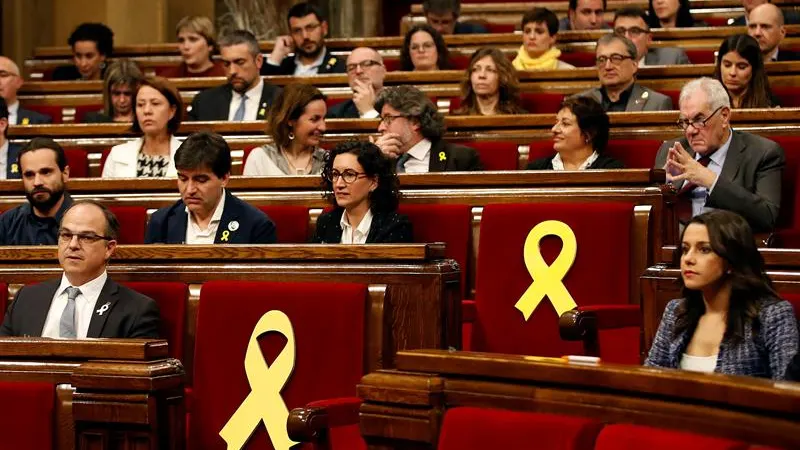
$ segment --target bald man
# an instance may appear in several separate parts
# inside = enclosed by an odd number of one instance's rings
[[[23,80],[18,67],[12,60],[4,56],[0,56],[0,95],[5,101],[7,105],[9,113],[8,124],[13,125],[46,124],[52,122],[52,117],[32,111],[21,109],[17,97],[17,93],[23,84]]]
[[[755,8],[763,4],[769,3],[769,0],[742,0],[742,5],[745,11],[744,15],[734,18],[728,19],[728,25],[735,26],[747,26],[749,22],[749,15]],[[791,9],[785,9],[787,10],[782,10],[784,15],[784,24],[796,24],[800,23],[800,14],[797,10]]]
[[[345,65],[349,85],[353,93],[352,99],[339,103],[328,110],[326,118],[377,118],[379,114],[375,107],[378,96],[382,90],[386,71],[381,55],[374,48],[360,47],[353,50],[348,57]]]
[[[764,3],[754,8],[749,14],[748,27],[748,34],[758,41],[765,63],[777,61],[795,61],[800,59],[800,55],[796,52],[787,50],[779,50],[779,46],[786,34],[783,15],[782,11],[774,5],[769,3]]]

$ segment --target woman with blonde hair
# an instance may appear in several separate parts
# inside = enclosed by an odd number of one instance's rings
[[[187,16],[180,20],[176,27],[176,33],[181,57],[183,61],[179,66],[172,67],[163,71],[162,76],[169,78],[198,77],[223,77],[227,75],[226,71],[221,62],[214,62],[212,58],[216,44],[216,31],[212,21],[206,16]]]
[[[136,63],[128,59],[117,59],[108,66],[105,75],[103,91],[103,101],[104,109],[100,111],[87,113],[83,121],[87,123],[134,122],[133,97],[144,77]]]

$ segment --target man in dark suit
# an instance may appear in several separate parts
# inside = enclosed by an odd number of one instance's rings
[[[199,93],[193,100],[191,108],[188,114],[190,120],[209,121],[243,121],[264,120],[271,105],[280,92],[280,88],[266,83],[259,74],[263,61],[258,42],[253,34],[245,30],[236,30],[221,38],[218,44],[220,48],[220,55],[228,74],[228,83]]]
[[[778,48],[786,35],[786,31],[784,25],[784,17],[782,11],[774,5],[769,3],[764,4],[756,7],[749,13],[748,34],[758,41],[765,63],[776,61],[789,61],[800,60],[800,55],[796,52]]]
[[[381,55],[372,48],[360,47],[353,50],[348,57],[346,66],[349,86],[353,92],[353,98],[335,105],[328,110],[326,116],[328,118],[376,118],[380,115],[375,108],[375,104],[382,90],[386,71]]]
[[[684,137],[666,142],[659,148],[654,167],[667,169],[667,179],[687,207],[691,206],[680,219],[684,221],[709,209],[726,209],[742,215],[751,225],[756,232],[769,232],[775,227],[781,203],[781,179],[785,164],[784,151],[777,143],[757,135],[732,130],[730,126],[731,109],[729,96],[723,85],[717,79],[701,78],[688,83],[682,88],[679,125],[684,129]]]
[[[278,37],[275,41],[274,47],[266,62],[261,69],[262,75],[288,75],[305,76],[321,74],[345,73],[345,65],[344,58],[333,56],[330,51],[326,49],[324,39],[328,32],[328,22],[318,7],[309,3],[298,3],[290,8],[287,19],[290,35]],[[294,56],[289,56],[290,52],[294,52]]]
[[[23,79],[20,74],[18,66],[10,59],[4,56],[0,56],[0,98],[4,99],[9,111],[8,121],[10,125],[22,125],[45,124],[53,122],[51,117],[34,111],[24,109],[20,107],[17,97],[17,93],[23,84]]]
[[[21,178],[19,167],[18,157],[21,147],[17,144],[12,144],[7,137],[9,125],[9,112],[4,99],[0,96],[0,179],[17,179]]]
[[[460,8],[461,4],[460,0],[426,0],[422,2],[423,13],[428,24],[435,29],[442,35],[453,34],[479,34],[488,33],[488,30],[483,26],[477,23],[459,22]]]
[[[403,85],[384,89],[375,107],[381,112],[381,120],[378,130],[382,135],[376,139],[370,138],[386,156],[396,160],[397,172],[419,173],[453,171],[477,171],[483,169],[477,152],[473,148],[447,143],[443,138],[445,127],[443,115],[437,111],[436,107],[426,95],[417,88],[409,85]]]
[[[629,39],[636,46],[638,59],[637,63],[639,67],[659,65],[681,65],[690,63],[688,56],[683,49],[675,47],[650,48],[652,41],[652,34],[647,22],[647,15],[643,9],[636,7],[625,7],[616,11],[614,21],[614,32]]]
[[[230,177],[231,165],[230,147],[222,137],[214,133],[202,132],[189,136],[175,152],[175,164],[178,174],[178,187],[182,199],[171,206],[161,208],[152,215],[145,238],[145,243],[190,244],[263,244],[276,242],[276,227],[266,214],[234,196],[225,189]]]
[[[155,302],[151,299],[116,283],[109,278],[106,271],[107,262],[115,251],[119,228],[119,223],[112,213],[101,204],[90,200],[82,200],[74,203],[62,218],[58,238],[58,259],[63,271],[61,278],[23,287],[6,313],[0,332],[1,336],[37,336],[59,338],[158,338],[159,311]]]

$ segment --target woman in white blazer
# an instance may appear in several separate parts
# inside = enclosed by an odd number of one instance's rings
[[[134,132],[141,134],[139,138],[113,147],[105,161],[102,173],[103,178],[124,177],[128,178],[143,177],[177,177],[177,172],[174,165],[174,155],[181,143],[174,135],[180,125],[184,109],[182,100],[176,88],[167,79],[159,77],[149,77],[144,80],[137,89],[133,109],[135,120],[132,126]]]

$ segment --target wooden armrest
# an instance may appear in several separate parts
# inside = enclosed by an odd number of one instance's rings
[[[304,407],[296,408],[290,411],[287,423],[287,427],[289,438],[298,442],[318,443],[327,440],[330,428],[341,426],[358,424],[361,399],[356,397],[347,397],[318,401],[309,403]]]

